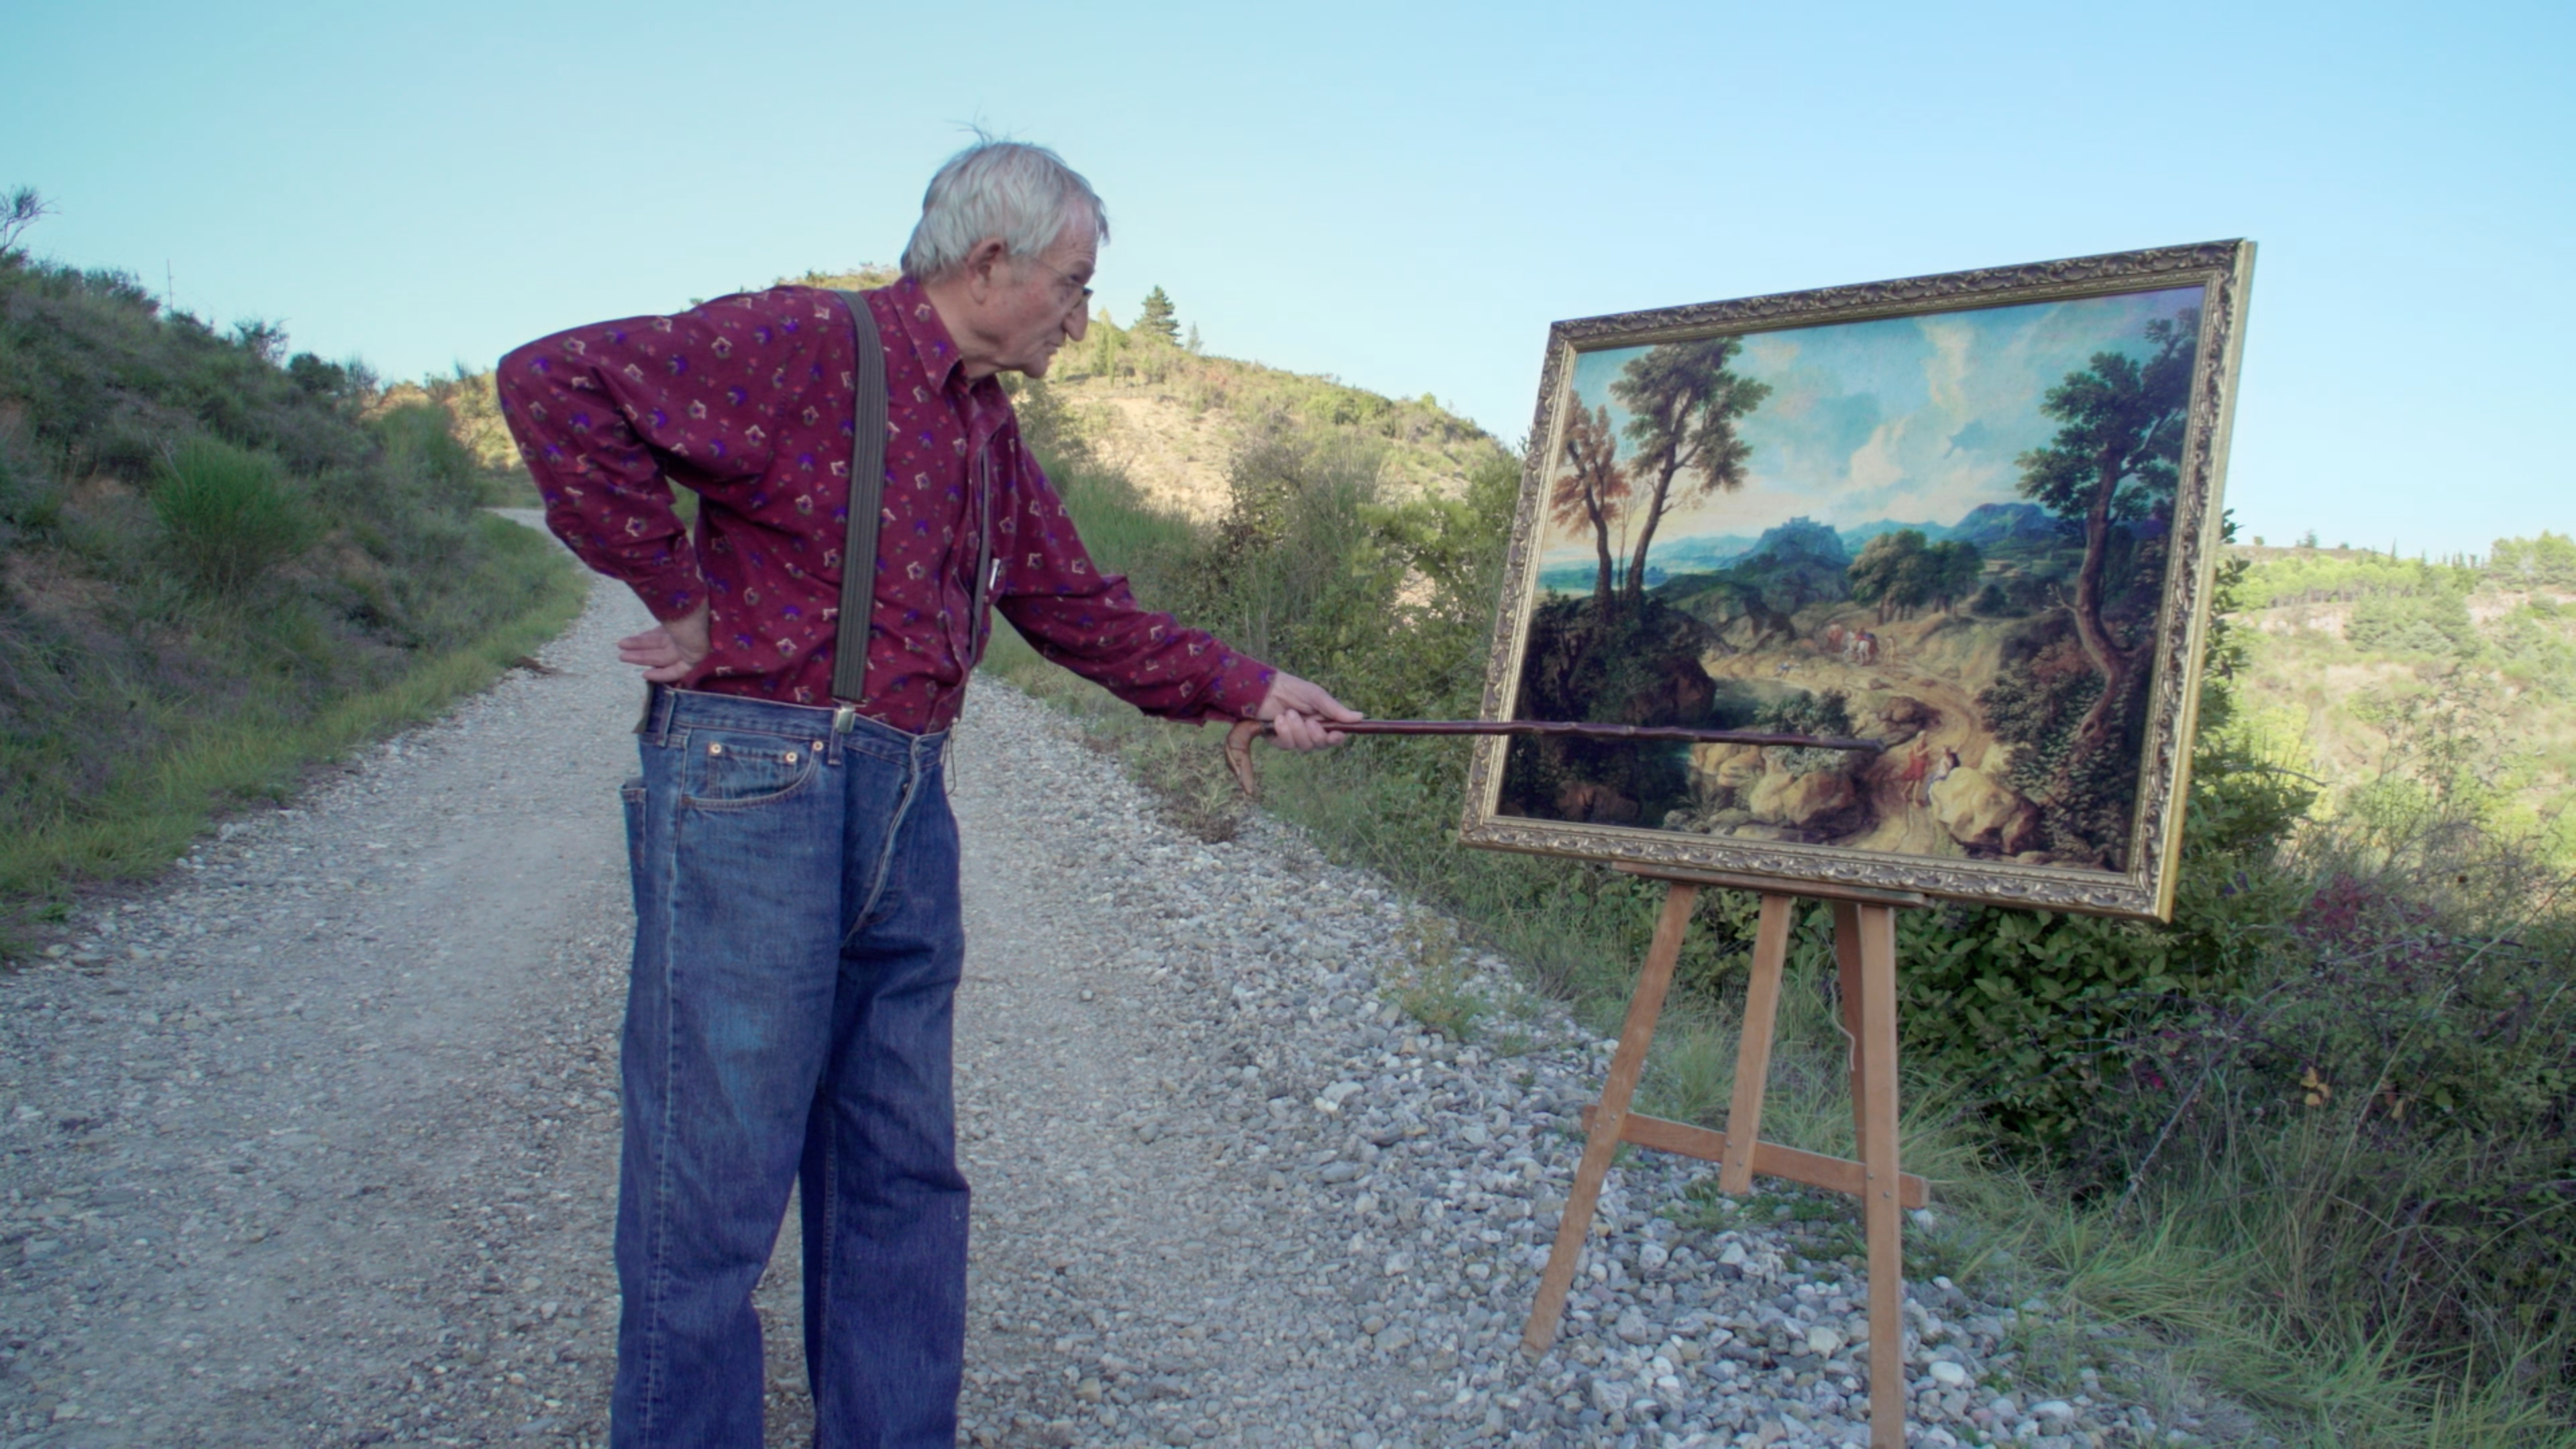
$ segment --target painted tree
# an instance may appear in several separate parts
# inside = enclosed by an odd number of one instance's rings
[[[2123,638],[2105,617],[2105,584],[2117,523],[2146,518],[2170,504],[2176,485],[2197,335],[2198,313],[2187,309],[2173,319],[2149,322],[2144,333],[2152,349],[2143,361],[2120,352],[2102,351],[2046,394],[2043,411],[2064,424],[2049,446],[2020,455],[2021,492],[2060,517],[2081,523],[2085,549],[2070,610],[2085,658],[2103,676],[2103,687],[2075,733],[2074,758],[2110,744],[2119,711],[2152,643],[2150,637]]]
[[[1976,545],[1964,540],[1946,540],[1931,547],[1926,556],[1930,594],[1934,603],[1946,613],[1954,613],[1959,602],[1975,592],[1983,571],[1983,557]]]
[[[1153,335],[1176,346],[1180,345],[1180,334],[1172,301],[1160,286],[1156,285],[1143,301],[1134,331]]]
[[[1614,611],[1614,564],[1610,540],[1612,527],[1625,513],[1630,486],[1626,470],[1617,459],[1617,443],[1606,406],[1586,411],[1578,401],[1571,412],[1560,454],[1564,467],[1550,489],[1550,517],[1561,529],[1587,524],[1594,537],[1598,566],[1595,597],[1596,614],[1605,619]]]
[[[1929,556],[1925,535],[1919,530],[1905,529],[1884,533],[1870,539],[1845,573],[1854,601],[1875,606],[1877,622],[1883,625],[1907,614],[1931,598],[1935,571],[1926,567]]]
[[[1741,488],[1751,449],[1738,435],[1736,422],[1751,412],[1771,393],[1770,385],[1735,374],[1729,365],[1742,349],[1740,338],[1722,337],[1654,346],[1627,364],[1610,389],[1631,415],[1624,431],[1631,444],[1631,478],[1649,479],[1643,506],[1635,510],[1636,530],[1623,590],[1630,605],[1641,607],[1649,553],[1657,528],[1670,509],[1688,497]]]

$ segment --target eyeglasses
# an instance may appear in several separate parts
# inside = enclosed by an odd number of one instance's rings
[[[1082,285],[1069,275],[1038,257],[1032,256],[1025,259],[1055,276],[1058,283],[1058,291],[1068,309],[1076,305],[1086,306],[1095,294],[1092,288]]]

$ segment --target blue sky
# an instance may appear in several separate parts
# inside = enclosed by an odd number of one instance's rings
[[[897,255],[929,172],[974,121],[1058,147],[1106,195],[1117,231],[1099,285],[1120,318],[1159,283],[1214,351],[1448,402],[1509,441],[1528,430],[1550,320],[2159,244],[2248,235],[2260,243],[2228,496],[2249,535],[2476,551],[2500,534],[2576,529],[2576,474],[2561,436],[2576,373],[2567,267],[2576,199],[2576,7],[2560,4],[2063,6],[986,5],[972,9],[750,4],[153,5],[101,3],[16,7],[0,57],[0,184],[36,184],[61,208],[30,237],[40,254],[131,271],[204,316],[282,320],[297,346],[412,376],[587,320],[661,309],[780,275]]]
[[[1880,521],[1953,525],[1977,506],[2020,500],[2017,456],[2048,443],[2061,425],[2040,411],[2045,392],[2104,350],[2147,356],[2146,324],[2202,305],[2199,287],[1750,334],[1731,368],[1771,390],[1738,429],[1751,451],[1742,488],[1678,503],[1657,530],[1658,548],[1703,536],[1753,536],[1799,516],[1842,530]],[[1569,381],[1586,407],[1606,407],[1626,453],[1628,413],[1611,390],[1639,346],[1581,353]],[[1547,562],[1590,561],[1595,545],[1587,528],[1550,532]]]

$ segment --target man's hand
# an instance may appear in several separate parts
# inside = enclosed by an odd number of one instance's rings
[[[703,603],[690,614],[667,621],[653,629],[618,640],[619,659],[622,663],[645,666],[644,679],[653,683],[672,684],[683,683],[710,650],[708,607]]]
[[[1279,746],[1300,751],[1338,745],[1347,737],[1329,727],[1329,722],[1358,721],[1365,716],[1343,704],[1318,685],[1282,671],[1278,673],[1257,712],[1257,718],[1273,723],[1273,740]]]

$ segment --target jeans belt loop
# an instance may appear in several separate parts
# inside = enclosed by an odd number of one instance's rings
[[[832,718],[827,757],[830,762],[838,764],[845,750],[846,738],[856,724],[858,717],[855,705],[845,702],[836,702]]]
[[[647,744],[658,747],[666,743],[670,710],[670,692],[666,686],[647,683],[647,696],[635,731]]]

